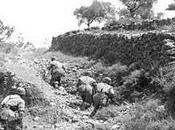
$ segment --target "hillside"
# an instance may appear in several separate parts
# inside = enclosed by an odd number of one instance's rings
[[[17,83],[22,83],[22,86],[27,90],[27,94],[25,98],[26,104],[26,112],[24,120],[24,125],[26,130],[34,130],[32,129],[42,130],[97,130],[175,130],[174,119],[174,104],[175,100],[174,96],[175,70],[174,61],[175,51],[175,36],[173,31],[158,31],[154,30],[150,31],[128,31],[86,30],[83,31],[77,31],[69,32],[53,38],[51,46],[49,50],[43,49],[34,49],[30,44],[28,48],[20,51],[17,47],[9,47],[9,44],[3,44],[0,55],[1,62],[0,63],[1,80],[7,80],[8,84],[1,83],[1,96],[0,100],[7,95],[13,82]],[[92,107],[84,111],[80,110],[81,99],[77,92],[76,85],[78,78],[82,73],[88,71],[91,75],[97,82],[101,82],[105,76],[109,76],[112,80],[112,84],[115,90],[115,103],[101,109],[97,113],[94,118],[90,118],[89,115],[93,109]],[[65,65],[66,71],[66,75],[63,79],[63,84],[58,90],[49,85],[50,75],[47,69],[50,59],[54,56]],[[9,75],[10,72],[16,73],[13,81]],[[8,79],[4,79],[7,75]]]
[[[96,60],[100,60],[104,63],[108,65],[119,63],[123,64],[128,66],[135,62],[139,63],[141,67],[149,71],[152,71],[149,69],[153,68],[153,69],[158,67],[163,66],[174,60],[174,43],[175,39],[174,37],[174,33],[155,31],[149,31],[143,32],[145,31],[138,32],[140,31],[111,32],[103,31],[97,30],[99,31],[83,31],[72,33],[67,33],[54,38],[53,37],[52,44],[50,50],[58,51],[58,50],[66,54],[70,54],[76,56],[86,56],[92,59]]]
[[[113,115],[115,121],[123,122],[126,130],[155,129],[153,128],[164,129],[170,130],[172,126],[174,129],[172,122],[171,117],[174,117],[174,92],[174,64],[174,54],[175,37],[174,32],[169,30],[138,31],[120,31],[122,30],[114,31],[106,31],[96,29],[98,30],[72,31],[59,36],[52,39],[52,44],[50,48],[51,51],[60,51],[67,55],[80,56],[84,56],[88,57],[89,63],[93,61],[91,68],[92,76],[99,82],[103,76],[108,76],[112,78],[112,84],[115,88],[116,98],[115,96],[116,101],[122,104],[126,101],[131,105],[130,114],[126,116],[122,117],[118,116],[117,111],[119,107],[115,106],[109,107],[101,110],[97,117],[101,119],[109,119]],[[165,127],[160,128],[167,121],[171,124],[166,124]],[[134,103],[134,106],[133,106],[129,103]],[[134,114],[138,113],[138,117]],[[153,119],[155,121],[148,121]],[[146,125],[143,124],[144,121]],[[150,115],[152,112],[152,116]]]

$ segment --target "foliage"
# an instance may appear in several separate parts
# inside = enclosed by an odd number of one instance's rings
[[[128,75],[128,67],[126,65],[122,65],[119,63],[115,64],[111,66],[105,66],[100,63],[96,63],[98,64],[94,65],[94,70],[95,68],[96,72],[95,76],[94,76],[97,81],[97,82],[101,82],[104,77],[107,76],[111,78],[112,79],[112,83],[111,84],[115,87],[117,87],[122,84],[123,80],[122,78],[127,75]]]
[[[103,108],[99,111],[97,113],[95,117],[98,119],[103,120],[114,119],[109,123],[112,124],[120,124],[120,129],[125,130],[172,130],[175,128],[174,121],[168,114],[164,106],[164,105],[161,104],[160,100],[151,99],[151,100],[141,103],[127,104],[123,104],[119,106],[115,106],[111,105],[107,107]]]
[[[115,21],[105,24],[103,28],[101,29],[103,30],[112,31],[121,30],[125,30],[129,31],[134,30],[160,30],[158,31],[164,30],[173,31],[174,24],[175,22],[175,18],[169,19],[170,18],[165,19],[161,19],[161,18],[163,15],[162,13],[158,13],[157,16],[154,17],[154,20],[148,20],[142,21],[138,19],[137,19],[133,22],[126,18],[122,18],[122,17],[117,21]]]
[[[135,20],[140,19],[142,20],[149,19],[153,18],[154,14],[152,10],[153,4],[154,3],[158,0],[119,0],[127,7],[119,11],[119,13],[120,17],[124,17],[124,19],[129,19],[127,20],[135,22]]]
[[[148,96],[150,96],[154,93],[158,92],[159,89],[162,89],[157,85],[152,84],[152,80],[149,74],[142,69],[138,70],[137,69],[133,71],[131,71],[129,75],[125,77],[123,77],[124,79],[123,84],[119,87],[120,97],[121,95],[121,100],[126,100],[130,102],[134,102],[142,99]]]
[[[162,18],[164,15],[164,13],[160,12],[156,14],[158,15],[154,18],[158,19],[162,19]]]
[[[172,4],[169,4],[167,9],[165,10],[175,10],[175,3],[170,3]]]
[[[101,22],[103,20],[107,20],[116,18],[115,17],[115,9],[111,4],[110,2],[100,2],[96,0],[94,0],[92,4],[90,6],[84,7],[86,6],[81,6],[81,7],[76,9],[74,12],[74,14],[78,20],[80,26],[83,23],[85,23],[89,28],[90,26],[94,21]]]
[[[2,42],[6,40],[10,37],[14,30],[15,29],[9,26],[4,25],[2,21],[0,19],[0,42]]]
[[[163,90],[162,92],[163,92],[160,96],[162,97],[160,97],[163,102],[165,102],[167,110],[168,110],[169,114],[171,114],[172,117],[175,118],[175,109],[174,111],[175,105],[175,82],[174,78],[175,80],[175,75],[174,64],[169,64],[169,65],[163,68],[159,69],[159,76],[155,77],[154,76],[154,81],[161,86],[162,86]]]
[[[158,100],[150,100],[144,104],[134,104],[129,111],[129,113],[125,116],[124,116],[120,119],[117,120],[121,121],[124,126],[125,130],[156,130],[154,129],[161,130],[170,130],[175,128],[174,123],[174,121],[170,118],[168,116],[165,110],[163,104],[162,106]]]

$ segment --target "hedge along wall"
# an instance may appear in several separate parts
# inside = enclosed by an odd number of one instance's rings
[[[158,20],[144,21],[140,23],[136,23],[134,22],[126,24],[123,24],[123,22],[117,22],[109,23],[109,25],[106,25],[106,26],[102,28],[102,30],[106,30],[110,31],[122,29],[127,30],[137,30],[135,29],[140,30],[155,30],[164,26],[169,26],[175,24],[175,18],[169,19],[170,18],[166,19]]]
[[[53,50],[58,51],[58,50],[63,52],[64,53],[73,55],[78,56],[86,56],[90,57],[94,59],[100,59],[102,60],[106,63],[111,65],[112,64],[119,62],[125,65],[129,65],[136,62],[141,64],[143,68],[148,69],[154,68],[158,68],[165,65],[170,62],[173,61],[174,55],[174,50],[173,52],[174,47],[173,43],[175,42],[175,37],[170,34],[158,33],[148,33],[137,36],[134,36],[128,37],[125,35],[119,35],[115,33],[112,34],[108,33],[100,33],[102,34],[96,33],[85,32],[83,33],[72,34],[66,35],[61,35],[52,39],[52,44],[50,49]]]

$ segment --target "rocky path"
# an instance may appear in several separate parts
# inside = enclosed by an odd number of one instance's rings
[[[100,122],[96,120],[90,119],[88,116],[92,110],[92,109],[85,111],[81,111],[79,110],[79,106],[81,102],[80,98],[78,96],[69,94],[65,89],[64,87],[60,87],[60,89],[55,89],[45,82],[43,80],[39,74],[34,66],[36,61],[31,61],[26,59],[22,59],[17,58],[19,59],[15,62],[7,58],[7,61],[5,65],[8,70],[15,73],[17,77],[38,87],[44,94],[45,98],[46,98],[50,101],[50,105],[48,108],[49,110],[52,109],[49,115],[48,113],[42,117],[42,115],[38,115],[32,116],[28,113],[24,120],[24,125],[26,130],[30,130],[34,129],[41,130],[53,130],[51,129],[57,130],[55,129],[62,130],[74,130],[79,129],[82,127],[88,127],[92,128],[95,124],[99,124]],[[48,119],[45,122],[46,115],[52,120],[54,114],[56,113],[52,111],[56,109],[58,113],[57,118],[59,119],[58,123],[50,121],[50,123],[47,123]],[[72,65],[68,65],[68,68],[69,72],[72,71],[76,71],[77,68],[75,64],[74,68]]]
[[[100,119],[93,119],[88,117],[92,111],[93,107],[92,107],[85,111],[81,111],[79,108],[81,101],[80,97],[76,95],[75,90],[73,90],[75,84],[77,79],[84,70],[88,70],[93,71],[93,67],[90,67],[92,63],[88,61],[83,58],[79,58],[65,57],[61,54],[59,54],[59,60],[65,63],[67,73],[65,78],[66,82],[63,84],[67,84],[69,86],[63,86],[58,89],[54,88],[44,81],[42,77],[43,72],[47,64],[49,58],[50,60],[50,56],[35,57],[32,59],[27,57],[31,56],[20,57],[16,57],[15,59],[6,58],[6,63],[5,65],[8,70],[15,73],[18,78],[33,85],[43,93],[43,98],[46,98],[49,102],[50,106],[42,106],[36,105],[28,108],[25,116],[24,121],[25,130],[92,130],[98,128],[102,130],[106,129],[115,130],[120,130],[121,126],[121,123],[114,121],[116,120],[124,115],[126,115],[131,106],[127,105],[116,107],[112,107],[112,111],[115,111],[115,115],[119,115],[116,118],[109,116],[106,120]],[[110,110],[109,113],[110,115]]]

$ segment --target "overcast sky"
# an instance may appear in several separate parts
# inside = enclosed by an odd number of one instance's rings
[[[25,41],[30,41],[34,43],[35,45],[40,46],[43,42],[45,38],[50,39],[54,36],[56,36],[67,31],[78,29],[77,22],[77,21],[73,14],[73,11],[77,8],[83,5],[89,5],[94,0],[0,0],[1,5],[0,12],[0,19],[6,24],[14,26],[17,33],[22,33],[25,39]],[[160,12],[160,11],[164,12],[168,5],[169,4],[173,2],[173,0],[158,0],[158,2],[154,8],[155,12]],[[175,16],[175,12],[174,11],[170,11],[165,13],[165,17],[171,17]],[[109,1],[116,5],[120,5],[117,1],[119,0],[102,0],[105,1]]]

